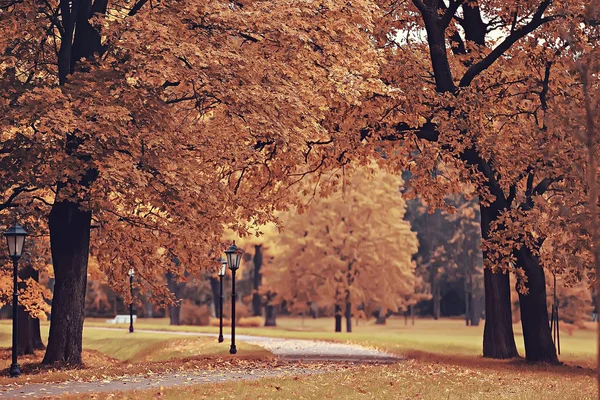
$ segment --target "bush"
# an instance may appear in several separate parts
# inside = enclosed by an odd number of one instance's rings
[[[249,317],[237,318],[236,327],[260,327],[263,321],[262,317],[256,316],[254,317]],[[211,326],[215,327],[219,327],[219,318],[211,318],[209,324]],[[224,327],[229,327],[231,324],[231,320],[223,318],[223,323]]]
[[[209,325],[210,321],[210,310],[208,306],[204,305],[199,306],[195,305],[192,301],[185,299],[181,307],[181,314],[180,320],[181,324],[188,325],[205,326]]]

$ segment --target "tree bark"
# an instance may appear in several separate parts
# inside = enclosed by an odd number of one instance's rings
[[[441,300],[441,293],[439,281],[437,278],[434,278],[433,287],[433,316],[434,320],[438,320],[440,318]]]
[[[18,310],[19,314],[18,321],[19,328],[18,345],[18,355],[30,354],[34,354],[34,350],[43,350],[45,347],[41,339],[40,328],[40,323],[39,319],[31,317],[24,307],[19,306]],[[39,272],[29,265],[25,265],[19,272],[19,278],[23,281],[18,284],[20,290],[22,289],[26,289],[26,285],[24,281],[30,278],[38,282],[39,278]]]
[[[276,307],[272,305],[268,304],[267,304],[265,308],[265,322],[264,326],[269,327],[273,327],[277,326],[276,321]]]
[[[523,335],[525,346],[526,360],[536,362],[545,362],[554,364],[558,363],[558,359],[555,346],[552,339],[547,309],[546,288],[545,275],[543,269],[539,264],[539,259],[525,246],[515,252],[517,260],[517,267],[523,268],[527,277],[526,287],[530,290],[526,295],[519,293],[519,297]]]
[[[168,306],[170,325],[181,325],[180,319],[181,305],[180,301],[181,299],[180,293],[184,285],[178,282],[176,282],[172,273],[168,272],[166,275],[167,282],[167,286],[175,298],[175,304],[169,304]],[[174,262],[178,265],[178,260]]]
[[[254,245],[255,251],[253,259],[254,268],[253,275],[253,290],[252,302],[253,316],[262,316],[262,299],[259,293],[259,291],[262,281],[262,277],[261,270],[263,262],[262,245]]]
[[[506,273],[494,273],[489,269],[485,268],[484,273],[485,301],[485,321],[483,343],[483,356],[488,358],[505,359],[519,356],[514,339],[514,334],[512,324],[512,314],[510,296],[510,286],[509,275]],[[486,207],[480,204],[481,214],[481,227],[483,239],[489,239],[490,229],[490,223],[499,217],[500,208],[497,201]],[[484,260],[487,256],[487,251],[484,251]]]
[[[470,273],[465,279],[465,321],[466,326],[469,326],[470,322],[472,318],[472,276]]]
[[[346,332],[350,333],[351,331],[352,333],[352,305],[350,302],[346,302],[345,310],[346,328]]]
[[[87,272],[90,237],[91,211],[80,209],[79,204],[68,201],[60,201],[53,205],[49,218],[49,225],[52,259],[55,277],[54,296],[52,302],[50,330],[47,349],[42,364],[51,364],[59,362],[75,365],[81,364],[82,340],[84,316],[85,291],[87,283]]]
[[[340,305],[336,304],[335,307],[335,312],[334,316],[335,320],[335,332],[342,332],[342,310]]]
[[[376,322],[377,325],[385,325],[386,323],[386,313],[383,312],[383,308],[381,306],[378,311]]]
[[[219,278],[211,277],[210,277],[210,283],[212,295],[213,303],[215,314],[215,318],[220,318],[220,287]]]

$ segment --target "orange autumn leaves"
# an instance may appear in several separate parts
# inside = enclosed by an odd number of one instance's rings
[[[418,241],[408,222],[404,220],[405,204],[400,192],[401,180],[397,177],[371,165],[339,178],[344,180],[343,189],[325,198],[318,195],[305,197],[305,206],[302,215],[292,211],[277,214],[284,227],[280,234],[271,230],[263,237],[269,262],[263,267],[265,286],[262,290],[276,294],[276,302],[286,301],[290,310],[297,312],[306,311],[311,302],[317,302],[321,306],[350,303],[355,306],[364,305],[363,313],[368,314],[382,308],[395,311],[406,308],[418,286],[418,279],[414,273],[413,254],[417,252]],[[323,179],[333,179],[335,174],[327,175]]]

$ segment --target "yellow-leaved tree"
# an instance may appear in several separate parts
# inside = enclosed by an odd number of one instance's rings
[[[341,331],[342,307],[345,307],[346,329],[351,332],[351,316],[362,314],[369,315],[384,308],[394,311],[405,309],[418,283],[415,277],[412,256],[417,251],[418,241],[408,222],[404,220],[406,206],[400,192],[401,179],[374,166],[358,168],[350,177],[341,171],[323,176],[327,180],[342,180],[343,189],[322,199],[320,186],[316,186],[302,212],[290,211],[278,214],[284,229],[280,234],[265,234],[265,242],[270,243],[270,260],[264,267],[265,289],[280,302],[285,301],[288,309],[299,311],[308,307],[311,302],[318,302],[320,306],[335,306],[336,331]]]

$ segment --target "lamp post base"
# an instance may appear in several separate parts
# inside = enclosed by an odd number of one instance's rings
[[[19,364],[11,364],[9,373],[10,377],[16,377],[20,376],[21,373]]]
[[[230,348],[230,354],[235,354],[237,353],[237,349],[235,345],[236,344],[232,344]]]
[[[218,342],[220,343],[224,341],[224,338],[222,334],[220,334],[218,338]]]
[[[133,333],[134,332],[134,328],[130,326],[129,329],[129,333]]]

